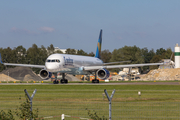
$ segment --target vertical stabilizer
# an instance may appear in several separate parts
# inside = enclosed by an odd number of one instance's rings
[[[0,55],[0,63],[3,64],[1,56],[1,52]]]
[[[100,58],[101,49],[102,39],[102,30],[101,28],[98,41],[96,53],[95,57]]]

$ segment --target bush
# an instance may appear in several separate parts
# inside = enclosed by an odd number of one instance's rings
[[[104,117],[106,116],[99,117],[95,111],[94,110],[92,114],[91,111],[86,108],[86,109],[88,112],[89,117],[94,120],[106,120],[108,119]]]

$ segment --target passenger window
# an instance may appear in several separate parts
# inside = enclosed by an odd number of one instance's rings
[[[53,62],[55,62],[55,60],[50,61]]]
[[[61,60],[57,60],[55,61],[59,63],[60,61]]]

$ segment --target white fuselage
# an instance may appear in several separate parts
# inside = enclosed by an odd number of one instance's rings
[[[83,56],[77,55],[61,54],[54,54],[50,55],[47,59],[45,63],[45,67],[47,71],[52,72],[68,72],[72,74],[77,74],[81,72],[82,72],[83,67],[86,66],[99,66],[103,65],[103,61],[98,58],[94,57]]]

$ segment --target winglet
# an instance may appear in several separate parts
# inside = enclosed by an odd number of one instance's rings
[[[1,54],[0,52],[0,63],[3,64]]]
[[[98,58],[100,58],[101,49],[102,39],[102,30],[101,28],[98,41],[96,53],[95,57]]]

